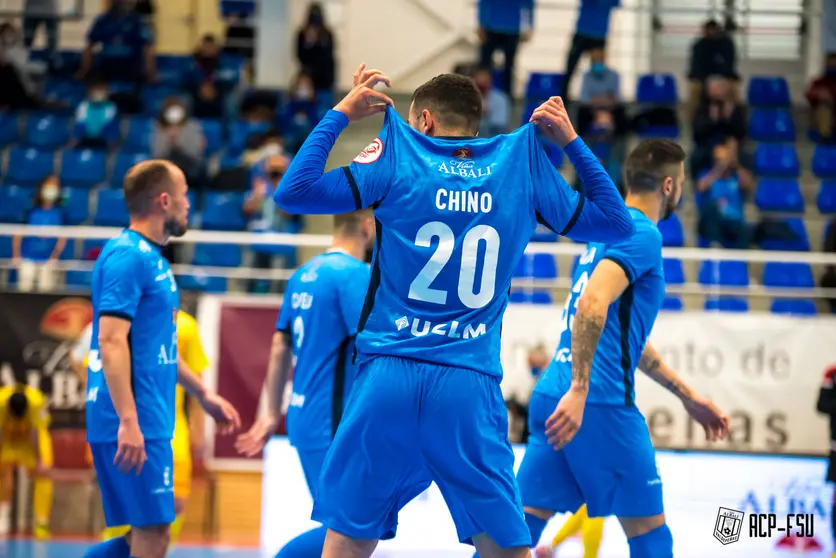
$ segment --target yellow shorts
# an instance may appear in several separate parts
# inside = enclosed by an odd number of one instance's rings
[[[13,442],[0,444],[0,466],[20,466],[30,470],[34,470],[38,463],[36,452],[28,443]],[[46,467],[52,467],[53,463],[53,457],[52,440],[47,430],[44,430],[39,433],[39,443],[43,462]]]

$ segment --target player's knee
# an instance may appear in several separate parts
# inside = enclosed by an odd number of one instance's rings
[[[644,517],[618,518],[628,539],[641,536],[654,530],[665,524],[665,518],[664,514],[657,514],[659,515]]]
[[[524,508],[524,512],[531,515],[546,521],[550,520],[554,516],[555,512],[553,511],[525,506]]]
[[[170,541],[170,533],[168,524],[131,529],[131,548],[132,554],[141,557],[164,557],[168,548]]]
[[[628,537],[628,543],[630,551],[630,558],[673,558],[673,540],[671,532],[665,523],[648,532],[634,537]]]
[[[175,515],[179,515],[184,512],[187,504],[187,499],[181,498],[175,498],[174,505]]]

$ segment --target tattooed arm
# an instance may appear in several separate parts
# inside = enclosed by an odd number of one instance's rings
[[[617,260],[605,258],[597,264],[579,301],[572,330],[572,369],[573,373],[572,390],[584,393],[588,392],[592,362],[606,321],[609,306],[618,299],[630,283],[626,266]]]
[[[651,344],[647,342],[639,362],[638,368],[657,383],[662,386],[683,401],[693,400],[696,395],[693,389],[689,386],[664,362],[659,354]]]

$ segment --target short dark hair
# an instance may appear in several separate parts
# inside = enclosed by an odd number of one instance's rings
[[[665,177],[675,177],[678,173],[678,168],[686,158],[686,153],[678,143],[667,139],[648,139],[639,143],[628,156],[624,165],[624,183],[626,192],[640,193],[657,191]]]
[[[130,215],[143,216],[148,213],[151,200],[161,193],[171,188],[172,178],[170,163],[160,160],[152,160],[139,163],[130,169],[124,178],[123,189],[126,205]]]
[[[482,115],[483,103],[481,94],[471,78],[455,74],[443,74],[433,78],[416,89],[411,99],[412,109],[419,113],[426,109],[430,111],[444,127],[469,131],[475,134],[478,130]]]
[[[364,209],[351,212],[340,214],[334,216],[334,229],[335,233],[350,235],[356,234],[360,229],[361,224],[366,220],[373,217],[373,213],[371,209]]]
[[[16,391],[10,396],[8,404],[10,413],[14,418],[20,419],[24,418],[26,414],[28,406],[28,400],[23,390],[21,389]]]

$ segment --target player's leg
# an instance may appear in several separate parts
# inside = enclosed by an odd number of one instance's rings
[[[419,434],[418,419],[420,404],[420,377],[407,361],[387,357],[374,359],[361,365],[338,430],[323,463],[311,518],[328,528],[322,558],[366,558],[371,555],[379,539],[392,538],[395,534],[399,509],[429,486],[429,474],[424,466],[417,440]]]
[[[176,543],[183,528],[185,516],[184,515],[191,491],[192,472],[191,449],[187,429],[185,436],[175,428],[175,433],[172,443],[172,447],[174,463],[173,469],[174,499],[175,519],[170,528],[170,538],[172,544]]]
[[[497,379],[474,371],[437,366],[421,365],[419,369],[423,376],[422,401],[420,419],[420,444],[429,469],[449,508],[461,542],[474,544],[481,558],[528,556],[531,541],[514,475],[514,454],[508,439],[508,425],[507,412]]]
[[[53,465],[53,451],[52,440],[47,428],[42,428],[37,432],[40,455],[40,467],[36,467],[35,456],[32,454],[32,467],[27,469],[34,472],[33,479],[33,498],[34,536],[39,539],[45,539],[50,537],[49,523],[53,502],[54,485],[51,474]]]
[[[305,532],[288,542],[278,553],[275,558],[318,558],[322,555],[327,531],[326,527],[322,526]],[[316,499],[316,490],[323,463],[328,450],[324,448],[309,450],[298,450],[298,454],[307,485],[314,500]]]
[[[16,452],[14,447],[7,443],[0,445],[0,535],[4,535],[8,534],[11,528],[11,503],[13,496],[13,475],[17,460]]]
[[[583,558],[597,558],[602,541],[605,518],[588,518],[584,507],[584,514],[585,518],[582,525],[581,534],[584,547],[584,553]]]

